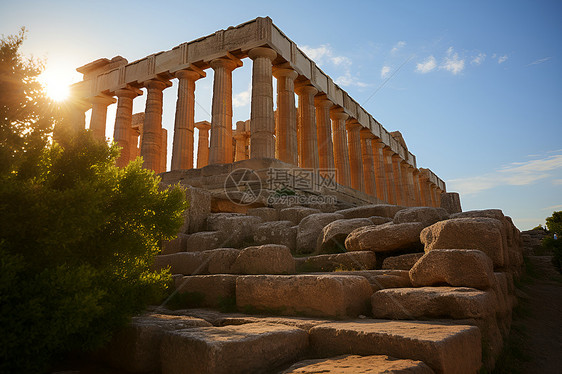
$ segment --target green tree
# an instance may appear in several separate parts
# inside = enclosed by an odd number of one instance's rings
[[[42,93],[38,92],[34,102],[30,97],[6,98],[31,82],[38,70],[26,68],[27,75],[12,75],[13,83],[5,75],[22,68],[18,51],[24,32],[15,37],[3,38],[1,48],[16,55],[2,61],[12,61],[12,67],[2,67],[2,82],[10,89],[0,91],[2,107],[2,166],[0,170],[0,332],[0,373],[34,373],[46,371],[54,357],[72,351],[93,349],[108,341],[113,331],[127,323],[131,316],[143,310],[148,303],[159,302],[171,280],[168,272],[153,272],[150,266],[162,240],[173,238],[182,223],[182,213],[186,206],[181,188],[163,189],[154,173],[142,168],[140,159],[123,169],[115,166],[119,148],[94,140],[86,130],[72,138],[62,138],[61,145],[48,142],[48,133],[57,118],[43,115]]]
[[[553,262],[556,267],[562,272],[562,216],[562,211],[554,211],[551,217],[546,218],[546,225],[549,234],[543,238],[542,243],[542,247],[553,252]],[[556,234],[557,239],[553,238]]]
[[[549,232],[554,233],[555,233],[560,236],[562,233],[562,211],[554,211],[551,217],[546,218],[546,226]]]

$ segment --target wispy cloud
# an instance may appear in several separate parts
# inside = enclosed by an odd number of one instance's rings
[[[247,90],[241,92],[234,95],[233,95],[232,99],[232,103],[234,107],[242,107],[246,106],[250,104],[251,94],[251,82],[248,86]]]
[[[541,209],[544,210],[550,210],[555,211],[559,209],[562,209],[562,204],[558,205],[555,205],[543,208]]]
[[[508,57],[507,55],[503,55],[503,56],[498,57],[498,64],[502,64],[503,62],[507,61]]]
[[[541,64],[548,61],[552,59],[552,57],[551,56],[536,60],[526,65],[527,66],[536,65]]]
[[[404,47],[406,44],[406,42],[404,41],[400,41],[396,43],[391,50],[390,54],[394,54]]]
[[[485,60],[486,56],[486,54],[484,53],[480,53],[472,59],[471,63],[475,65],[480,65]]]
[[[362,82],[357,74],[352,74],[352,60],[346,56],[338,55],[329,44],[325,44],[318,47],[305,46],[298,46],[307,56],[313,60],[320,66],[330,68],[332,77],[339,74],[338,78],[334,79],[336,83],[342,86],[348,86],[367,87],[369,84]]]
[[[464,59],[460,59],[458,53],[454,52],[453,47],[448,47],[447,54],[442,65],[439,67],[448,71],[455,75],[456,75],[463,71],[465,66],[465,62]]]
[[[388,77],[390,74],[391,69],[390,67],[385,65],[385,66],[382,67],[381,72],[381,78],[384,79],[388,78]]]
[[[552,179],[552,184],[557,185],[562,185],[562,179],[554,179],[553,181]]]
[[[437,67],[436,58],[432,55],[431,55],[422,62],[416,64],[416,72],[422,73],[423,74],[428,73],[433,70]]]
[[[447,182],[453,190],[457,190],[463,194],[475,194],[485,190],[504,185],[519,186],[529,185],[541,180],[554,176],[553,171],[562,170],[562,154],[557,155],[548,156],[541,159],[524,162],[516,162],[493,172],[478,176],[454,179]]]

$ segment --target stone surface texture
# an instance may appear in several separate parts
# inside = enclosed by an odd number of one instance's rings
[[[345,242],[346,249],[349,251],[358,251],[371,250],[375,252],[390,252],[401,249],[414,249],[420,246],[420,233],[423,228],[423,224],[418,222],[413,223],[408,223],[396,224],[390,223],[374,226],[367,226],[359,228],[349,234]]]
[[[232,267],[233,271],[238,274],[295,274],[295,261],[292,256],[289,248],[283,245],[267,244],[268,245],[254,246],[241,250]]]

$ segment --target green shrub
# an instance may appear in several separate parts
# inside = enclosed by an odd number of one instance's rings
[[[140,158],[122,170],[114,165],[119,149],[93,139],[86,131],[73,139],[67,139],[62,146],[54,144],[43,149],[32,173],[21,174],[17,168],[0,175],[0,329],[0,372],[39,372],[47,370],[49,363],[55,355],[77,350],[93,350],[109,340],[112,332],[127,323],[131,316],[141,311],[150,303],[159,302],[170,280],[168,272],[151,272],[151,265],[162,239],[170,239],[176,234],[182,222],[181,212],[185,209],[184,194],[179,187],[165,190],[159,189],[159,180],[152,171],[142,169]],[[26,165],[25,159],[17,165]]]

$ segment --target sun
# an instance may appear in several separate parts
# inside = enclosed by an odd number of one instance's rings
[[[55,101],[62,101],[66,100],[69,96],[70,92],[70,86],[73,82],[73,78],[71,74],[63,70],[50,69],[46,69],[43,73],[38,76],[38,80],[43,86],[48,97]]]

